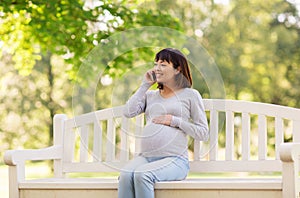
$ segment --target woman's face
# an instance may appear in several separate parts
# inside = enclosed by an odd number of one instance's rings
[[[173,64],[170,62],[169,64],[167,61],[159,60],[154,64],[154,69],[156,77],[158,83],[164,83],[173,82],[176,74],[177,69],[174,69]]]

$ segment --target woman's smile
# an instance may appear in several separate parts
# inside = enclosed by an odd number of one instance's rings
[[[159,78],[164,75],[161,73],[156,72],[155,74],[157,78]]]

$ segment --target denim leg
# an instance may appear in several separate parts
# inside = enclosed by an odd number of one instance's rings
[[[135,198],[134,175],[134,172],[136,168],[144,164],[148,163],[147,159],[143,157],[138,157],[130,161],[121,171],[119,179],[118,194],[118,198]]]
[[[165,158],[147,158],[149,163],[140,166],[135,170],[134,175],[134,186],[136,198],[154,198],[154,186],[155,182],[162,181],[167,181],[184,180],[187,175],[189,168],[188,161],[185,159],[177,157],[167,157]]]

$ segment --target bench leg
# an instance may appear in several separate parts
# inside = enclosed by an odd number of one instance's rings
[[[299,164],[300,148],[300,144],[298,143],[284,143],[280,145],[280,158],[282,162],[282,180],[283,186],[282,197],[285,198],[299,198],[299,184],[298,180]]]
[[[9,198],[19,198],[18,182],[17,173],[17,166],[9,166]]]

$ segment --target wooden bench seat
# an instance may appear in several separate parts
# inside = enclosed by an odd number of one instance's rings
[[[206,143],[190,139],[190,162],[191,172],[197,175],[215,173],[234,173],[243,172],[245,176],[234,176],[217,178],[213,177],[209,178],[204,177],[188,178],[184,181],[162,182],[155,184],[155,198],[193,198],[197,197],[222,198],[236,197],[251,198],[295,198],[299,197],[300,186],[299,177],[300,133],[300,109],[261,103],[241,101],[214,99],[205,99],[204,104],[208,115],[210,130],[210,140]],[[4,161],[9,167],[9,174],[10,198],[73,198],[86,197],[93,198],[100,197],[117,198],[118,177],[110,178],[70,178],[70,173],[81,173],[118,172],[122,166],[139,152],[139,143],[138,134],[142,132],[144,124],[143,115],[130,119],[123,117],[123,106],[100,110],[68,119],[65,115],[56,115],[54,119],[54,146],[33,150],[12,150],[5,152]],[[54,177],[50,178],[31,180],[25,178],[25,162],[35,160],[54,160]],[[255,173],[259,176],[255,178],[246,175],[249,173]],[[277,178],[271,175],[276,172]],[[289,138],[289,142],[284,141]]]
[[[188,178],[182,181],[161,182],[155,183],[155,189],[195,189],[193,190],[200,189],[204,190],[207,189],[219,189],[252,190],[282,190],[282,182],[281,178],[200,178]],[[115,178],[51,178],[47,179],[40,179],[30,180],[23,182],[19,183],[19,187],[22,191],[22,189],[74,189],[117,189],[118,185],[118,180]]]
[[[214,197],[222,196],[223,197],[227,194],[235,193],[237,195],[245,197],[250,197],[249,193],[253,196],[255,193],[256,198],[275,197],[281,197],[282,189],[282,180],[279,178],[205,178],[199,179],[191,178],[183,181],[165,182],[160,182],[155,185],[156,193],[156,197],[182,197],[183,195],[190,194],[197,197],[213,197],[217,191],[220,195]],[[83,193],[85,196],[87,190],[99,197],[104,197],[117,198],[117,193],[118,181],[116,178],[112,179],[105,178],[78,178],[56,179],[51,178],[49,179],[42,179],[23,182],[19,184],[20,193],[24,192],[24,197],[29,197],[33,198],[37,197],[50,198],[50,197],[73,198],[82,197]]]

